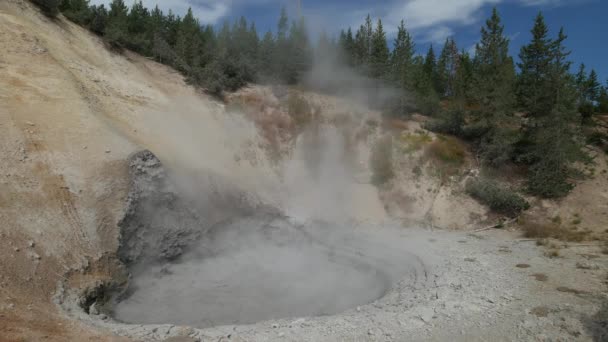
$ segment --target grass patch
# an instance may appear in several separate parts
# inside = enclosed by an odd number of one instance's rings
[[[451,164],[457,166],[461,166],[464,162],[466,148],[458,139],[452,137],[438,136],[438,138],[429,145],[427,151],[428,156],[436,160],[440,161],[444,163]]]
[[[405,146],[401,149],[406,153],[412,153],[417,151],[421,149],[422,147],[427,145],[433,141],[432,137],[426,132],[417,132],[415,133],[405,133],[400,136],[400,140]]]
[[[590,233],[586,231],[574,231],[566,229],[557,224],[553,223],[544,224],[525,220],[520,220],[520,225],[524,233],[524,237],[529,238],[536,238],[544,242],[536,244],[543,245],[546,243],[542,240],[551,238],[563,241],[576,242],[584,241]]]

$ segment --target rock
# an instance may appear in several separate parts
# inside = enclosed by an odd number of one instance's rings
[[[107,153],[111,153],[111,151],[112,150],[108,149],[104,152]]]
[[[92,315],[98,315],[100,314],[97,308],[97,307],[96,303],[93,303],[89,308],[89,314]]]
[[[35,124],[29,121],[26,121],[26,124],[29,126],[35,126]]]
[[[600,269],[599,265],[593,263],[583,262],[577,262],[576,265],[577,268],[587,270],[598,270]]]
[[[434,310],[431,308],[422,308],[419,313],[418,316],[422,321],[426,323],[430,323],[433,318],[434,314]]]
[[[285,336],[285,333],[282,332],[278,334],[278,338],[279,337],[281,338]]]
[[[29,245],[27,246],[31,248],[35,246],[35,242],[32,240],[30,240],[26,243]]]
[[[278,328],[278,324],[272,324],[272,328],[274,329]]]

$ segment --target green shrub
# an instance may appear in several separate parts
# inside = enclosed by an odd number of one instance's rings
[[[528,180],[528,189],[531,194],[547,198],[559,198],[567,195],[575,186],[570,181],[570,176],[573,172],[567,164],[556,162],[553,157],[549,159],[541,161],[535,164],[529,169]]]
[[[32,0],[32,2],[40,8],[46,14],[53,17],[59,14],[59,9],[60,1],[62,0]]]
[[[463,132],[463,127],[465,123],[463,111],[459,110],[454,110],[450,111],[442,111],[438,118],[430,122],[425,125],[425,129],[435,132],[444,134],[448,134],[457,136],[461,136]]]
[[[475,180],[469,180],[466,185],[466,189],[467,193],[496,212],[511,216],[515,216],[529,208],[529,203],[516,193],[508,189],[502,187],[495,182],[485,179],[477,179]]]
[[[377,141],[372,148],[370,159],[370,167],[372,171],[372,183],[376,185],[380,185],[384,184],[394,177],[393,165],[393,153],[392,138],[390,135],[386,135]]]

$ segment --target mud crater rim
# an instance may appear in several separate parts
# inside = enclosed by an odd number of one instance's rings
[[[196,194],[204,194],[203,199],[183,193],[170,179],[159,160],[150,151],[143,151],[131,156],[130,164],[132,182],[125,218],[120,222],[121,238],[118,256],[128,268],[131,277],[127,287],[113,293],[106,310],[117,322],[132,324],[172,324],[204,328],[223,325],[241,325],[276,319],[335,315],[356,307],[371,303],[383,297],[410,268],[408,259],[412,256],[397,249],[386,248],[380,240],[374,241],[367,236],[356,234],[352,227],[320,221],[309,221],[304,224],[298,224],[275,209],[256,202],[255,196],[243,193],[215,175],[208,175],[199,180]]]

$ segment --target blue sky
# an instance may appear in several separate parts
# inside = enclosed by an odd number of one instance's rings
[[[325,30],[331,35],[336,35],[340,29],[350,26],[356,29],[368,13],[376,19],[381,18],[391,38],[400,20],[404,19],[408,28],[414,35],[419,52],[423,53],[433,43],[438,49],[448,35],[454,37],[461,49],[471,50],[479,37],[479,29],[491,12],[492,7],[497,6],[503,19],[506,34],[511,38],[511,53],[516,56],[521,46],[529,41],[534,17],[539,11],[543,12],[552,35],[556,34],[562,25],[568,35],[567,45],[572,51],[571,60],[575,63],[572,69],[577,70],[578,63],[585,62],[588,70],[595,68],[605,86],[608,76],[608,1],[604,0],[300,0],[302,4],[302,13],[306,16],[313,34]],[[293,17],[296,13],[298,0],[142,0],[146,6],[152,7],[158,3],[160,7],[166,10],[170,8],[177,13],[184,13],[190,6],[203,23],[220,24],[226,20],[233,20],[242,15],[254,20],[261,34],[270,29],[274,30],[281,6],[286,6]],[[92,0],[91,3],[107,3],[109,0]]]

